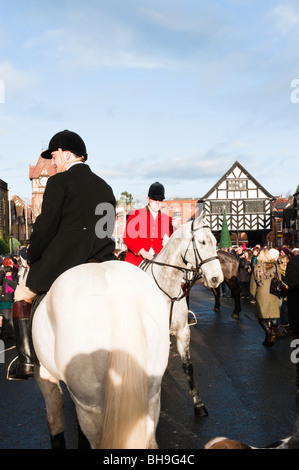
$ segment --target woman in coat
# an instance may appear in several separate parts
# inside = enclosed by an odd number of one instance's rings
[[[254,266],[254,282],[251,283],[251,295],[256,299],[255,308],[255,314],[261,326],[265,332],[265,339],[263,343],[265,346],[269,347],[274,346],[275,332],[280,314],[278,297],[270,293],[270,286],[272,278],[277,277],[280,279],[280,273],[277,264],[277,260],[279,256],[279,252],[274,249],[263,248],[260,253]]]

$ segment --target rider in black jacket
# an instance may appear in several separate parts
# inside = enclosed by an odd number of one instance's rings
[[[8,372],[8,379],[26,379],[32,377],[34,368],[29,323],[31,303],[38,293],[47,292],[60,274],[73,267],[87,262],[91,259],[102,261],[116,258],[113,253],[115,246],[111,236],[114,228],[116,202],[111,188],[105,181],[95,174],[91,170],[85,163],[87,156],[85,144],[78,134],[65,130],[57,134],[51,139],[48,149],[41,154],[42,158],[51,159],[57,174],[49,178],[44,194],[41,213],[34,224],[27,256],[27,262],[30,267],[28,276],[18,287],[15,294],[15,302],[13,308],[13,316],[15,328],[16,345],[19,355],[15,370]],[[97,231],[98,223],[102,230]]]

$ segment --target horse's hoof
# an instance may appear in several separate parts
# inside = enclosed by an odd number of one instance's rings
[[[220,309],[216,307],[214,307],[213,310],[218,313],[220,312]]]
[[[64,434],[63,432],[52,437],[50,435],[51,447],[53,450],[58,449],[66,449]]]
[[[203,405],[197,406],[199,405],[195,405],[194,409],[195,413],[195,415],[199,417],[203,417],[208,416],[208,412],[205,406]]]

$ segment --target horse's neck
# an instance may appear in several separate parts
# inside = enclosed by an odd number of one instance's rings
[[[151,274],[155,279],[158,284],[169,296],[173,297],[177,297],[180,292],[183,276],[182,268],[183,269],[187,268],[182,258],[182,254],[178,246],[180,241],[171,238],[161,252],[157,255],[156,260],[159,263],[172,266],[171,267],[158,265],[154,263],[152,265]],[[180,268],[182,269],[175,269]]]

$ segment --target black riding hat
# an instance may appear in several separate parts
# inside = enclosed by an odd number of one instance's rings
[[[154,182],[150,187],[148,193],[148,197],[151,199],[159,201],[163,201],[165,198],[165,191],[164,187],[161,183],[157,182]]]
[[[68,130],[65,130],[60,132],[53,136],[49,143],[49,148],[41,154],[42,158],[48,159],[52,159],[51,153],[58,150],[60,148],[63,150],[67,150],[73,153],[79,157],[83,156],[86,162],[88,155],[86,151],[86,147],[84,142],[81,137],[77,134]]]

